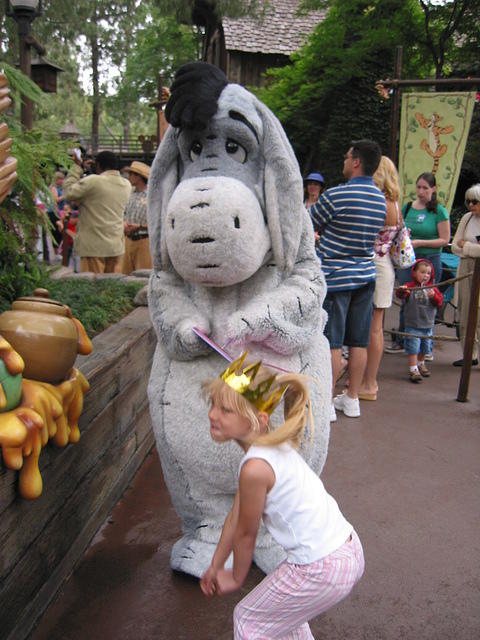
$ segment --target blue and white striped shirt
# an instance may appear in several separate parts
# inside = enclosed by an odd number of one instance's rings
[[[327,190],[320,197],[317,203],[311,206],[310,211],[314,228],[320,235],[317,254],[321,261],[329,292],[360,288],[376,278],[374,259],[374,241],[385,220],[386,212],[385,197],[369,176],[354,177],[347,183]]]

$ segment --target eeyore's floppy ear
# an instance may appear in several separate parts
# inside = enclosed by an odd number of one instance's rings
[[[179,155],[176,129],[187,128],[204,129],[217,111],[219,95],[228,83],[226,76],[219,68],[205,62],[193,62],[184,65],[178,70],[171,88],[171,95],[165,111],[167,121],[172,125],[167,131],[157,151],[150,173],[148,192],[148,223],[150,239],[150,245],[154,270],[170,268],[170,263],[162,229],[162,224],[168,203],[180,179],[179,170]]]
[[[179,182],[179,170],[178,163],[179,155],[176,129],[169,127],[158,149],[152,165],[148,182],[148,198],[147,211],[150,246],[154,270],[166,269],[169,265],[168,254],[162,228],[164,217],[170,199]]]
[[[292,271],[298,253],[301,235],[305,222],[305,209],[303,203],[303,182],[294,152],[280,123],[273,113],[251,93],[239,85],[229,83],[223,90],[219,98],[217,116],[222,117],[242,117],[256,132],[264,162],[263,183],[258,185],[263,191],[267,221],[270,233],[272,248],[276,265],[281,270]]]
[[[273,252],[278,268],[288,271],[292,271],[298,253],[301,235],[304,223],[303,182],[297,160],[289,141],[279,121],[269,109],[254,97],[256,108],[262,120],[263,126],[263,151],[265,159],[264,187],[266,215],[271,237]]]

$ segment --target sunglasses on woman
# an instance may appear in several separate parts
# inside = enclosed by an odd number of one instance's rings
[[[465,202],[466,206],[468,207],[470,205],[477,205],[479,202],[479,200],[475,199],[467,199]]]

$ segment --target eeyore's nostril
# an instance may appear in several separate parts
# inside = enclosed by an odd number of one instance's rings
[[[200,202],[191,206],[190,209],[200,208],[200,209],[211,206],[210,205],[210,204],[206,202]]]
[[[237,215],[234,219],[234,225],[236,229],[239,229],[240,227],[240,221],[238,216]]]
[[[208,237],[199,237],[191,240],[191,242],[195,244],[198,243],[210,243],[215,241],[214,238]]]
[[[171,220],[171,226],[173,230],[175,225],[175,220],[173,217]]]

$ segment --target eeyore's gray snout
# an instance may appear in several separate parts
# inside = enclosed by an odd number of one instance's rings
[[[167,212],[167,223],[164,228],[168,252],[174,267],[186,281],[216,286],[228,286],[246,280],[259,269],[271,247],[270,237],[261,206],[255,194],[244,183],[230,177],[214,178],[190,178],[181,182],[177,187],[169,202]]]

